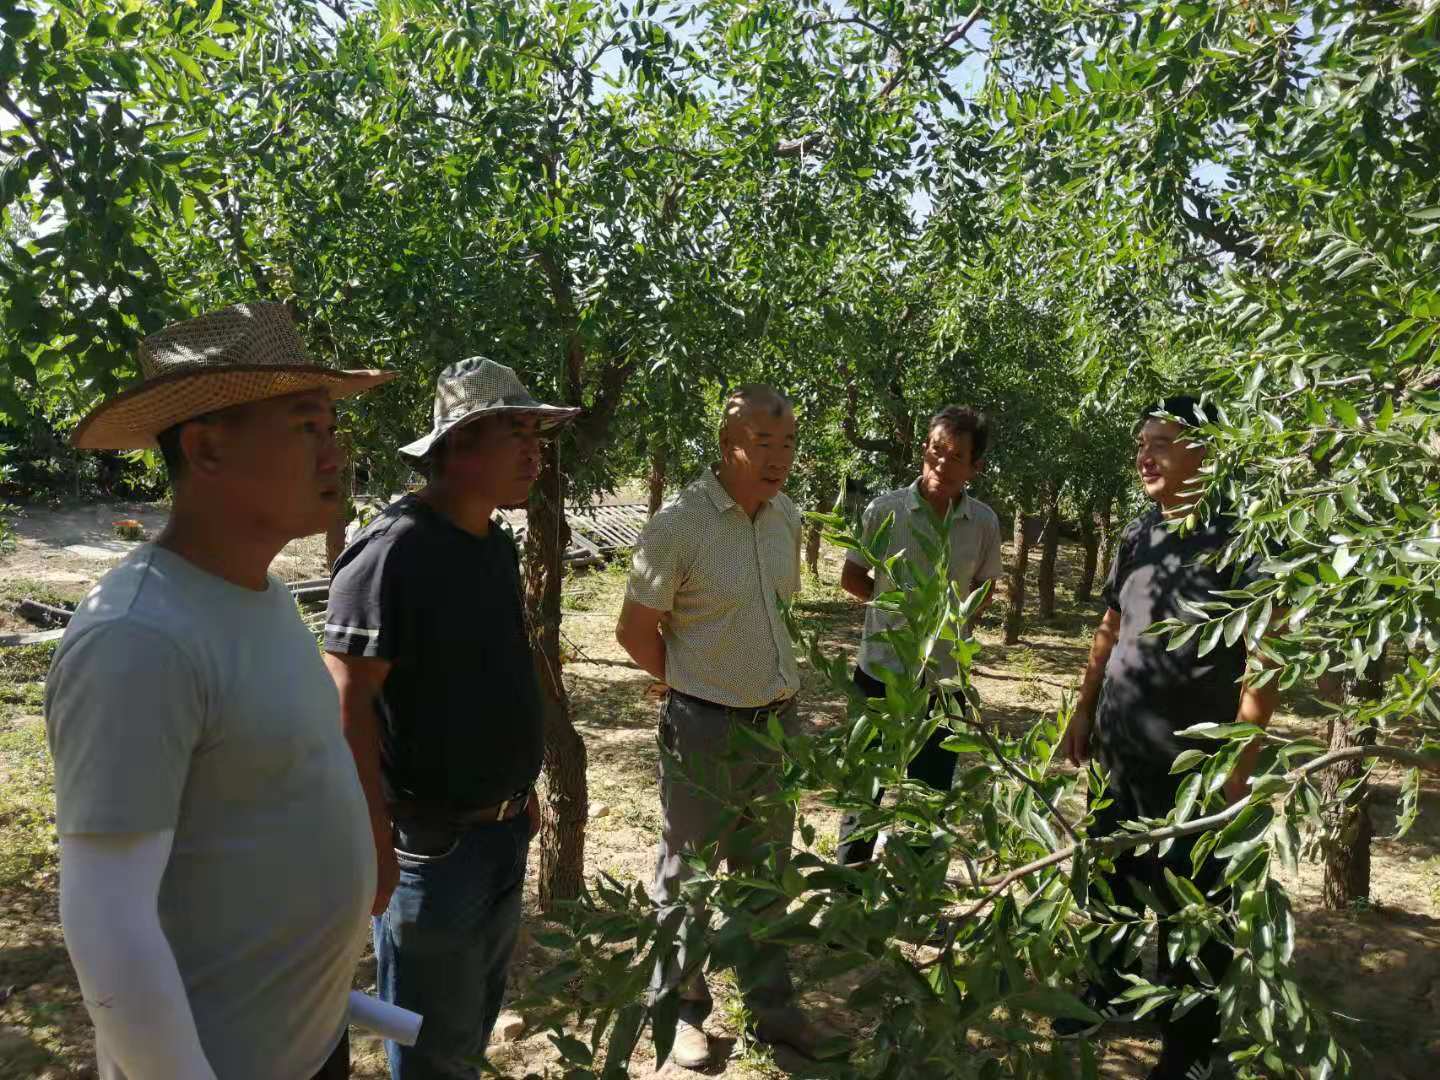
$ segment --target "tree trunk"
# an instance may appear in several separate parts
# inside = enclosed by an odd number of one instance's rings
[[[1341,787],[1361,776],[1365,768],[1359,759],[1339,763],[1323,772],[1320,782],[1321,795],[1326,805],[1326,835],[1323,841],[1322,903],[1331,910],[1346,910],[1370,896],[1371,876],[1371,845],[1375,831],[1370,809],[1371,795],[1367,782],[1362,781],[1339,802]],[[1375,744],[1375,727],[1371,724],[1357,731],[1352,721],[1353,708],[1360,700],[1373,700],[1380,695],[1383,675],[1383,659],[1372,662],[1363,677],[1346,679],[1342,688],[1340,679],[1321,677],[1321,693],[1333,700],[1341,700],[1345,707],[1330,720],[1329,745],[1331,750]]]
[[[667,458],[665,444],[656,437],[652,441],[651,464],[649,479],[648,515],[653,517],[663,503],[667,476]]]
[[[1088,603],[1092,600],[1097,568],[1100,538],[1097,528],[1097,516],[1092,503],[1087,505],[1080,515],[1079,526],[1084,555],[1080,578],[1075,593],[1076,602],[1080,604]]]
[[[545,715],[544,786],[545,811],[540,836],[539,902],[542,912],[553,912],[558,902],[577,898],[583,882],[585,829],[588,810],[587,753],[583,739],[573,726],[561,670],[560,616],[564,553],[569,543],[569,529],[564,517],[566,481],[559,462],[557,441],[546,443],[541,473],[529,499],[525,548],[527,576],[526,605]]]
[[[806,525],[804,561],[812,576],[818,576],[818,565],[823,529],[820,525],[812,522]],[[818,512],[826,514],[836,512],[836,507],[839,497],[838,491],[833,487],[827,487],[821,491],[816,507]]]
[[[1019,640],[1023,622],[1025,579],[1029,558],[1030,542],[1026,526],[1027,516],[1017,509],[1014,518],[1014,556],[1007,584],[1008,609],[1004,624],[1004,643],[1008,645],[1016,644]]]
[[[1112,499],[1106,498],[1101,503],[1096,515],[1096,522],[1099,533],[1099,550],[1097,558],[1098,572],[1108,575],[1114,558],[1115,537],[1112,522]]]
[[[1039,614],[1042,620],[1052,619],[1055,613],[1055,584],[1056,564],[1058,559],[1059,523],[1058,486],[1052,482],[1046,485],[1046,497],[1045,518],[1042,536],[1042,554],[1037,583],[1037,594]]]

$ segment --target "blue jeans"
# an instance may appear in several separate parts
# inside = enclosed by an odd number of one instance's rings
[[[462,828],[397,824],[397,854],[401,877],[385,913],[373,921],[379,998],[423,1015],[417,1045],[408,1048],[391,1041],[385,1042],[392,1080],[470,1080],[477,1075],[505,993],[508,966],[518,932],[529,843],[529,818],[524,812],[507,821]]]

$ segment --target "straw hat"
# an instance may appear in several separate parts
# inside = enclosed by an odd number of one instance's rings
[[[541,432],[552,430],[573,420],[582,410],[574,407],[561,407],[543,403],[532,397],[511,368],[481,357],[473,357],[449,366],[441,372],[437,381],[432,430],[421,438],[399,449],[399,454],[413,463],[419,463],[443,435],[453,428],[484,416],[499,413],[529,414],[539,416]]]
[[[102,403],[84,417],[70,438],[73,446],[83,449],[155,449],[157,434],[180,422],[232,406],[303,391],[323,389],[334,399],[346,398],[390,380],[397,373],[375,370],[335,370],[308,358],[289,311],[282,303],[262,302],[235,305],[170,326],[142,340],[138,352],[141,381]]]

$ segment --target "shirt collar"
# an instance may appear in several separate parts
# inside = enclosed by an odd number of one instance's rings
[[[920,480],[918,477],[909,487],[913,508],[920,509],[927,505],[920,488]],[[958,517],[968,519],[972,516],[971,498],[967,490],[960,498],[956,512]]]
[[[715,467],[712,465],[705,468],[702,479],[706,491],[717,510],[722,513],[738,506],[736,502],[719,481],[715,471]]]

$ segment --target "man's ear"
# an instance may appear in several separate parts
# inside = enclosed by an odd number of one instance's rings
[[[973,469],[974,475],[979,476],[985,471],[988,459],[989,458],[982,457],[975,462]]]
[[[180,433],[180,446],[189,472],[196,474],[214,474],[223,462],[223,424],[204,419],[184,425]]]

